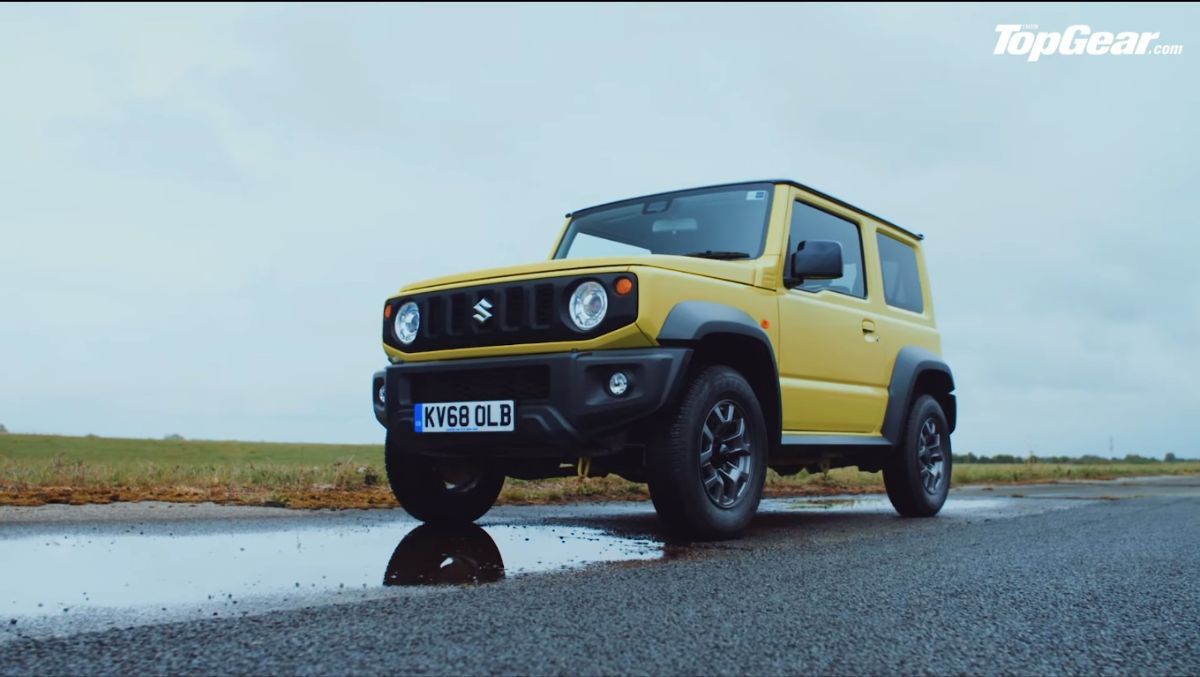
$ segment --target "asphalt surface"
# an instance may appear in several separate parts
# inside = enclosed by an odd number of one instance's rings
[[[379,587],[363,599],[337,599],[324,592],[282,608],[254,607],[241,616],[154,622],[130,617],[127,628],[94,631],[14,620],[0,640],[0,674],[179,673],[325,674],[368,673],[467,674],[1200,674],[1200,477],[958,490],[941,516],[925,520],[898,519],[880,501],[772,501],[741,540],[712,544],[659,544],[658,556],[599,564],[567,571],[507,576],[495,583],[432,587]],[[351,521],[383,528],[404,519],[391,511],[363,513],[255,513],[241,523],[235,509],[216,509],[190,520],[98,511],[72,523],[69,508],[0,510],[0,550],[70,529],[172,534],[185,530],[294,529],[301,523]],[[647,544],[659,534],[648,504],[557,508],[500,508],[482,522],[485,528],[578,528]]]

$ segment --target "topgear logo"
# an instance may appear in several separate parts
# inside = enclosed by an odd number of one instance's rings
[[[1063,32],[1038,31],[1038,25],[998,24],[994,30],[999,34],[993,54],[1000,55],[1026,56],[1028,62],[1037,62],[1041,57],[1058,54],[1066,56],[1089,55],[1093,56],[1162,55],[1177,55],[1183,53],[1183,45],[1152,45],[1161,35],[1157,32],[1114,32],[1095,31],[1088,25],[1080,24],[1068,26]]]

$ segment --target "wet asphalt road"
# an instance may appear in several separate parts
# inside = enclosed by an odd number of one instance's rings
[[[0,674],[168,673],[671,674],[1200,674],[1200,477],[956,491],[942,516],[925,520],[900,520],[879,503],[772,501],[742,540],[715,544],[658,544],[656,555],[559,572],[510,575],[495,584],[377,588],[352,599],[320,593],[277,607],[250,607],[245,616],[151,622],[132,614],[117,622],[135,626],[101,631],[43,619],[40,626],[21,618],[0,636]],[[300,521],[351,521],[384,530],[402,519],[393,512],[300,514],[211,512],[152,518],[114,506],[72,520],[69,508],[0,512],[0,549],[67,529],[153,533],[295,529]],[[646,544],[658,536],[649,505],[500,508],[482,522],[499,543],[502,529],[578,528],[580,535],[605,532]],[[562,533],[536,547],[553,550],[567,532]],[[352,559],[361,553],[347,546],[340,555]],[[370,564],[382,575],[385,561]]]

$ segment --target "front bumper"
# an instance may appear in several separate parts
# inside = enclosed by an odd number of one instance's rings
[[[661,348],[558,353],[508,357],[395,364],[374,375],[372,391],[376,419],[388,429],[388,445],[406,453],[434,455],[473,455],[569,458],[584,455],[599,455],[620,451],[630,426],[661,410],[674,396],[692,353],[690,348]],[[489,399],[513,399],[517,408],[514,432],[462,433],[418,433],[414,431],[414,400],[423,395],[413,389],[431,381],[470,383],[477,374],[481,381],[528,367],[547,375],[546,388],[538,388],[536,394],[506,394],[503,384],[493,385]],[[621,398],[609,395],[605,386],[611,374],[618,369],[628,374],[631,386]],[[442,395],[433,401],[454,401]],[[382,401],[378,395],[381,388],[384,394]]]

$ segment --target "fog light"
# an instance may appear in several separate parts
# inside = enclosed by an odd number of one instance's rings
[[[629,382],[628,378],[624,372],[618,371],[611,375],[607,386],[609,394],[615,397],[619,397],[623,395],[627,392],[629,386]]]

